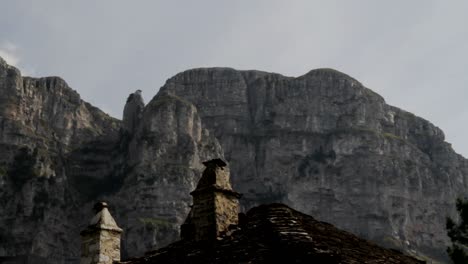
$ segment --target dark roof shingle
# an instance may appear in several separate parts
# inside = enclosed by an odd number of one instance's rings
[[[393,250],[385,249],[352,234],[338,229],[330,224],[318,221],[308,215],[301,213],[282,204],[270,204],[256,207],[250,210],[243,221],[227,235],[214,241],[204,243],[180,240],[164,248],[149,252],[143,257],[120,262],[125,264],[160,263],[168,264],[179,263],[309,263],[425,263],[416,259]]]

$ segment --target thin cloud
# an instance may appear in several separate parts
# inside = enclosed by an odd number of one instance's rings
[[[20,58],[18,54],[18,50],[17,46],[10,42],[5,42],[0,45],[0,57],[1,57],[10,65],[17,67],[19,62],[20,62]]]
[[[8,64],[17,68],[20,69],[21,72],[23,76],[36,76],[36,69],[33,67],[29,65],[25,65],[23,62],[22,57],[24,56],[20,56],[20,50],[17,45],[7,41],[0,44],[0,57],[4,59]]]
[[[455,120],[455,115],[468,111],[468,106],[464,100],[468,95],[467,89],[468,77],[464,72],[468,65],[468,55],[466,48],[468,41],[468,18],[464,12],[468,7],[468,1],[445,2],[432,0],[380,2],[369,0],[343,1],[329,1],[297,0],[292,3],[280,0],[230,1],[205,0],[194,3],[186,1],[139,1],[138,5],[125,0],[77,1],[69,2],[49,0],[38,1],[26,0],[22,1],[5,1],[1,8],[8,11],[0,17],[0,40],[0,55],[11,64],[19,67],[24,75],[45,76],[50,75],[61,76],[89,102],[100,107],[106,106],[106,112],[120,118],[128,94],[139,88],[148,99],[154,96],[166,79],[188,68],[215,66],[224,66],[242,69],[255,69],[276,72],[290,76],[299,76],[315,68],[334,68],[352,76],[382,95],[388,103],[414,113],[441,127],[456,150],[468,156],[468,140],[464,136],[468,128],[462,121],[466,114]],[[18,46],[10,45],[1,41],[10,41]]]

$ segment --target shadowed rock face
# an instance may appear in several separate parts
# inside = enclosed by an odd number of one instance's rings
[[[130,94],[128,98],[124,108],[123,119],[123,127],[124,131],[130,134],[134,133],[136,128],[137,128],[142,116],[141,116],[144,109],[144,103],[143,99],[141,95],[141,90],[138,90],[134,93]]]
[[[123,122],[110,117],[87,103],[61,79],[56,77],[40,78],[22,77],[18,70],[0,60],[0,202],[0,256],[17,256],[21,255],[45,258],[48,263],[76,263],[80,255],[79,231],[86,226],[87,213],[97,199],[103,199],[111,201],[117,222],[124,228],[123,241],[123,257],[128,252],[140,254],[152,248],[166,245],[179,237],[179,226],[187,214],[191,203],[188,193],[194,189],[203,169],[202,161],[224,156],[219,143],[202,125],[195,106],[174,96],[157,96],[145,108],[141,96],[138,92],[131,95],[125,109]]]
[[[0,209],[0,256],[12,256],[27,255],[47,258],[49,263],[60,262],[67,256],[79,256],[79,237],[74,236],[80,223],[80,196],[77,189],[72,186],[74,170],[79,170],[80,164],[75,168],[69,168],[68,156],[76,150],[104,137],[107,141],[116,139],[120,122],[108,116],[98,109],[81,100],[79,95],[66,84],[64,80],[57,77],[38,78],[22,77],[18,70],[8,65],[0,58],[0,201],[2,205]],[[88,153],[80,157],[83,159],[95,159],[100,153]],[[110,161],[106,158],[97,168],[105,166]]]
[[[123,122],[112,118],[82,100],[62,79],[56,77],[38,78],[22,77],[18,70],[0,60],[0,200],[5,206],[0,207],[0,256],[32,255],[46,258],[49,263],[75,262],[79,254],[79,230],[85,228],[89,210],[97,199],[109,201],[116,221],[123,229],[123,255],[138,255],[150,249],[166,245],[179,237],[179,228],[188,212],[191,199],[188,193],[194,190],[203,168],[202,161],[224,157],[229,163],[234,188],[244,195],[241,204],[245,209],[262,203],[282,202],[315,217],[382,244],[437,257],[444,255],[447,239],[444,228],[446,215],[455,216],[454,201],[467,190],[468,165],[465,159],[455,153],[445,141],[442,131],[427,121],[385,103],[383,99],[347,75],[328,69],[315,70],[297,78],[256,71],[239,71],[225,68],[197,69],[184,72],[171,78],[156,96],[144,108],[142,101],[135,101],[136,110],[128,110],[125,116],[132,117],[130,133],[125,132]]]

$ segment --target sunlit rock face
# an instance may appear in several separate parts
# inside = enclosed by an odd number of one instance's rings
[[[261,203],[274,202],[283,202],[299,210],[384,245],[422,254],[435,258],[444,258],[446,244],[445,217],[454,213],[454,200],[467,191],[468,164],[464,158],[454,152],[449,144],[445,142],[443,132],[429,122],[410,113],[386,104],[383,98],[365,87],[356,80],[342,73],[329,69],[314,70],[297,78],[255,71],[238,71],[226,68],[192,69],[179,74],[169,80],[159,93],[176,95],[194,104],[197,108],[204,124],[219,139],[230,165],[234,188],[243,194],[242,204],[246,209]]]
[[[144,251],[164,246],[178,239],[179,231],[192,203],[189,193],[194,190],[203,170],[202,161],[223,157],[229,164],[233,188],[243,194],[240,205],[245,209],[263,203],[280,202],[381,244],[436,258],[444,255],[448,240],[445,234],[445,216],[454,216],[454,200],[467,191],[468,164],[466,160],[455,153],[445,141],[442,131],[425,120],[386,104],[382,98],[347,75],[328,69],[315,70],[296,78],[256,71],[238,71],[226,68],[196,69],[181,73],[168,80],[159,93],[145,106],[139,93],[126,104],[122,122],[113,118],[87,103],[59,77],[38,78],[22,77],[19,71],[0,60],[0,201],[0,256],[27,256],[51,263],[76,263],[80,255],[79,231],[86,227],[90,209],[97,200],[108,201],[116,221],[122,229],[122,257],[141,255]]]

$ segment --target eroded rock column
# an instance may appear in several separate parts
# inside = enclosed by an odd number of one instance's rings
[[[140,120],[141,120],[144,107],[145,107],[144,101],[141,94],[141,90],[138,90],[134,93],[130,94],[127,100],[126,104],[124,108],[123,119],[123,127],[126,132],[132,135],[137,127]]]

